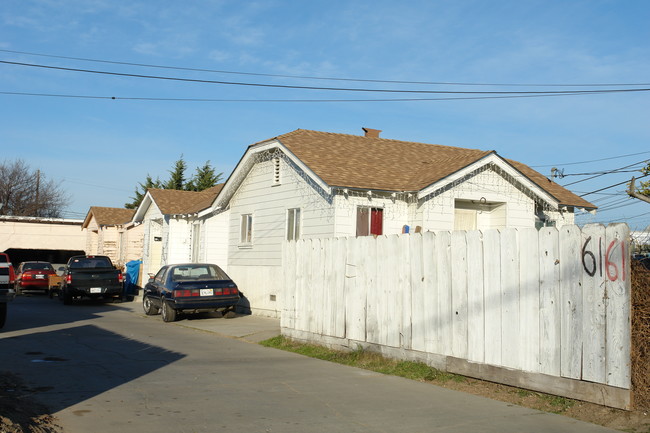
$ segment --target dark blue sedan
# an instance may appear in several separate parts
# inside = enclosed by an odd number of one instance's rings
[[[176,320],[179,313],[187,313],[220,312],[226,317],[234,317],[234,309],[240,298],[240,293],[236,285],[221,268],[214,264],[196,263],[189,264],[177,264],[164,266],[149,281],[144,288],[143,299],[143,310],[148,315],[155,315],[162,311],[162,318],[164,322],[172,322]]]

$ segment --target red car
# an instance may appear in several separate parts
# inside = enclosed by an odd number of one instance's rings
[[[13,266],[10,260],[8,255],[5,253],[0,253],[0,264],[7,265],[8,269],[9,280],[9,284],[13,285],[13,284],[15,280],[15,275]]]
[[[57,274],[49,262],[30,261],[21,263],[18,268],[15,283],[16,294],[20,294],[24,290],[28,290],[32,289],[43,290],[47,293],[49,290],[49,276]]]

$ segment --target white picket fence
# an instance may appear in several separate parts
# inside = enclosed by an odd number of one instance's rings
[[[553,228],[442,232],[373,237],[326,239],[306,239],[285,244],[283,261],[284,285],[281,324],[284,334],[308,340],[353,348],[365,343],[378,347],[400,349],[392,353],[418,353],[432,365],[443,368],[447,359],[466,360],[468,365],[485,365],[554,377],[595,383],[630,390],[630,319],[629,228],[624,224]]]

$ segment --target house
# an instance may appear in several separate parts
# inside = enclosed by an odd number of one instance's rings
[[[495,152],[379,138],[380,130],[364,128],[365,135],[359,136],[299,129],[249,146],[212,205],[199,216],[207,221],[217,217],[228,221],[227,255],[228,272],[246,295],[255,314],[278,316],[282,279],[282,249],[285,241],[303,238],[384,235],[415,231],[464,230],[573,224],[576,210],[592,211],[597,207],[569,191],[522,163],[501,157]],[[207,235],[205,243],[219,247]]]
[[[200,241],[208,235],[212,240],[212,245],[218,245],[226,230],[223,222],[224,216],[212,218],[198,218],[199,211],[209,208],[223,185],[221,184],[200,192],[163,189],[149,189],[133,215],[132,223],[143,226],[143,274],[155,274],[162,265],[178,263],[207,261],[221,265],[225,268],[227,248],[223,247],[214,252],[207,247],[207,243]]]
[[[142,227],[128,223],[132,220],[135,211],[130,209],[92,206],[89,210],[82,224],[82,229],[86,234],[86,246],[85,250],[87,254],[107,255],[118,267],[131,260],[142,258],[142,246],[143,234]]]

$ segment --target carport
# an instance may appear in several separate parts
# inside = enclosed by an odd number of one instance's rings
[[[22,217],[0,216],[0,251],[8,254],[14,266],[24,261],[46,261],[56,264],[66,263],[72,255],[84,254],[86,239],[85,235],[81,228],[83,220],[77,220],[53,218]]]

